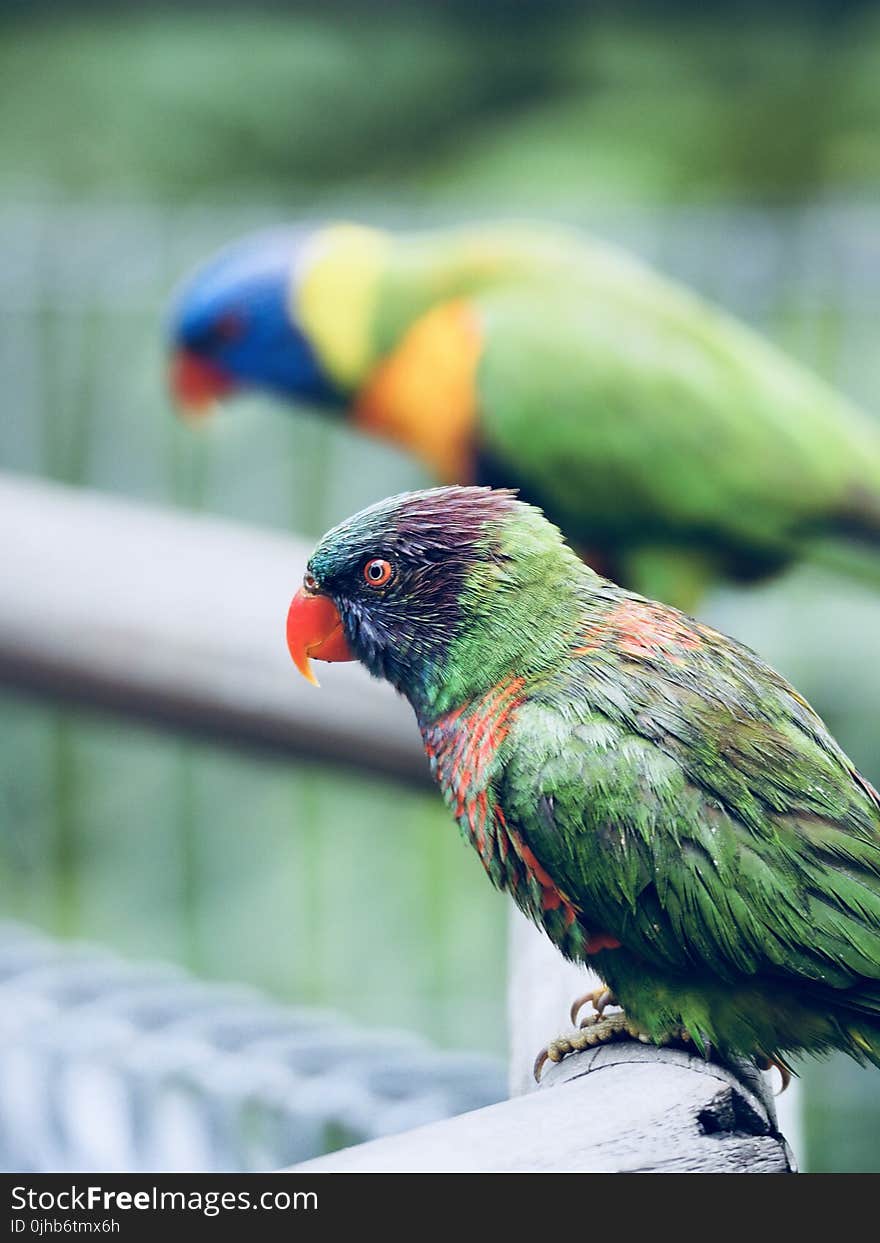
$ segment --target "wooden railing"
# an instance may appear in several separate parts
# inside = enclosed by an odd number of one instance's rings
[[[285,647],[284,626],[289,601],[301,581],[309,548],[297,539],[212,518],[145,506],[78,489],[4,474],[0,475],[0,678],[34,691],[111,708],[210,735],[330,759],[412,781],[428,781],[428,771],[408,707],[387,687],[372,680],[360,667],[321,667],[321,693],[296,676]]]
[[[283,535],[6,475],[0,477],[0,529],[3,549],[0,588],[0,680],[54,698],[67,698],[229,740],[345,762],[398,780],[428,782],[428,771],[412,716],[403,702],[356,667],[321,666],[321,694],[293,675],[283,639],[287,602],[301,580],[308,549],[302,542]],[[586,972],[564,961],[532,927],[516,915],[512,925],[510,1002],[512,1100],[446,1122],[321,1158],[297,1169],[556,1170],[640,1169],[779,1170],[790,1168],[790,1156],[778,1132],[766,1081],[745,1067],[733,1072],[678,1052],[629,1042],[578,1054],[546,1072],[538,1093],[530,1072],[535,1050],[562,1030],[569,1000],[589,987]],[[795,1126],[795,1096],[788,1095],[785,1128]]]

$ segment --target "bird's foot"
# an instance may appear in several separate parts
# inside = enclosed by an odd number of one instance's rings
[[[793,1077],[793,1073],[789,1067],[781,1060],[764,1056],[756,1056],[755,1063],[760,1070],[765,1071],[769,1071],[775,1068],[779,1073],[781,1080],[781,1085],[778,1091],[774,1095],[782,1095],[790,1085]]]
[[[621,1011],[606,1017],[600,1012],[584,1019],[578,1031],[557,1038],[540,1051],[535,1061],[533,1072],[536,1081],[540,1082],[542,1070],[547,1061],[558,1063],[570,1054],[606,1043],[625,1040],[636,1040],[642,1043],[659,1045],[678,1044],[686,1047],[691,1044],[691,1035],[683,1028],[675,1029],[656,1039]],[[588,998],[578,1001],[572,1008],[575,1017]],[[612,996],[601,1006],[616,1004]],[[596,990],[600,993],[608,990]]]
[[[578,1019],[579,1013],[587,1004],[591,1005],[596,1015],[601,1017],[608,1006],[618,1006],[619,1004],[611,989],[604,985],[591,991],[576,999],[572,1004],[570,1011],[571,1022],[575,1026],[586,1027],[594,1021],[594,1015],[589,1015],[578,1025]]]

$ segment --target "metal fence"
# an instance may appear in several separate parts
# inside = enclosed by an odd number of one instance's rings
[[[207,984],[168,964],[127,962],[95,945],[60,943],[17,924],[0,924],[0,1169],[19,1171],[269,1171],[347,1144],[357,1144],[493,1103],[506,1095],[506,1076],[501,1062],[482,1056],[439,1052],[411,1033],[357,1027],[332,1012],[278,1005],[248,986]]]

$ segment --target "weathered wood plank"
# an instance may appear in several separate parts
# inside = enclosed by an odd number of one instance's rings
[[[633,1041],[577,1054],[547,1071],[539,1091],[400,1135],[377,1140],[292,1167],[292,1172],[574,1172],[652,1172],[781,1173],[793,1170],[793,1162],[784,1140],[776,1133],[765,1101],[727,1070],[677,1050],[646,1048]]]

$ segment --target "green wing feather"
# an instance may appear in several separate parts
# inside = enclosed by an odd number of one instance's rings
[[[791,558],[809,538],[839,529],[862,531],[880,544],[880,427],[820,381],[729,317],[638,264],[598,247],[580,249],[581,263],[551,285],[533,281],[487,291],[474,299],[487,341],[478,377],[481,445],[498,481],[519,483],[573,539],[636,550],[641,542],[701,545],[719,556],[721,570],[750,576]]]
[[[541,864],[582,910],[585,924],[618,937],[624,949],[607,953],[609,979],[614,979],[616,954],[645,978],[666,971],[672,980],[703,974],[703,989],[769,978],[793,988],[803,1000],[880,1017],[880,804],[876,793],[857,773],[808,705],[752,652],[700,626],[700,646],[680,648],[672,660],[592,651],[523,706],[513,733],[500,798],[510,822],[517,825]],[[778,1033],[761,1040],[768,1053],[780,1040]],[[798,1047],[799,1038],[790,1032],[782,1047]],[[835,1037],[826,1033],[816,1043],[834,1044]],[[712,1037],[724,1042],[724,1024]]]

